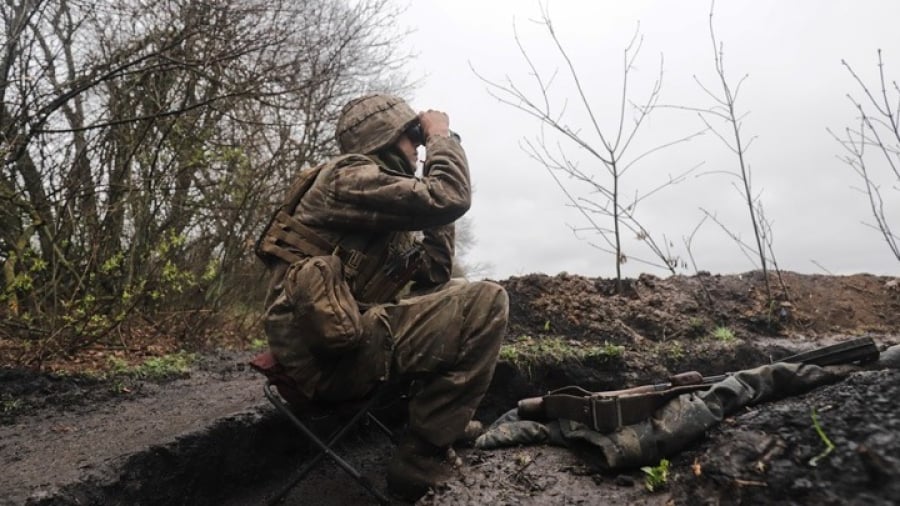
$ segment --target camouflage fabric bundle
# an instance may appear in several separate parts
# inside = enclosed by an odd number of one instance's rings
[[[594,466],[606,470],[631,468],[658,463],[660,459],[677,453],[702,436],[706,431],[743,407],[802,393],[823,385],[838,381],[848,373],[847,368],[787,363],[780,362],[736,373],[700,392],[684,394],[673,399],[643,422],[626,426],[608,434],[602,434],[574,421],[562,420],[546,423],[518,419],[517,410],[509,411],[492,424],[476,442],[476,448],[487,449],[524,444],[546,443],[570,447]]]

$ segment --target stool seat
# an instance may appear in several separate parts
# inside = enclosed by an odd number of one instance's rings
[[[380,388],[361,401],[337,404],[316,402],[303,395],[294,380],[290,377],[271,351],[266,351],[250,360],[249,365],[268,379],[263,389],[266,397],[276,409],[288,418],[320,451],[302,466],[290,483],[268,501],[269,505],[277,504],[327,455],[381,504],[390,504],[389,499],[355,468],[334,452],[334,448],[347,433],[365,419],[370,420],[394,442],[394,436],[390,429],[373,415],[370,411],[384,392]],[[339,424],[332,434],[325,440],[316,434],[301,418],[307,418],[329,413],[347,418],[343,424]],[[272,385],[277,390],[277,394],[271,389]]]
[[[263,375],[277,388],[278,392],[291,406],[300,407],[309,403],[310,399],[303,395],[293,379],[288,375],[284,366],[279,363],[272,352],[268,350],[254,357],[249,363],[252,368]]]

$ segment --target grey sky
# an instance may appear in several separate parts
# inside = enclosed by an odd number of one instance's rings
[[[773,224],[777,259],[784,269],[802,272],[823,272],[811,259],[835,273],[867,272],[896,275],[898,264],[878,233],[860,222],[872,222],[864,195],[850,187],[859,185],[858,177],[834,156],[842,150],[826,131],[826,126],[838,131],[854,123],[854,111],[845,93],[861,94],[841,62],[842,57],[872,86],[877,75],[876,49],[882,49],[888,77],[900,81],[900,40],[895,21],[900,18],[900,2],[894,1],[718,1],[715,14],[716,35],[725,48],[726,70],[732,84],[748,73],[737,106],[748,113],[742,134],[756,137],[748,153],[754,181]],[[537,67],[548,75],[564,65],[543,28],[530,21],[540,15],[537,1],[413,1],[400,22],[415,29],[409,40],[419,56],[412,65],[414,75],[425,75],[412,106],[447,110],[466,147],[476,190],[471,216],[478,241],[468,260],[492,264],[490,275],[499,278],[533,272],[553,274],[562,271],[594,276],[614,276],[614,259],[573,234],[570,227],[585,225],[544,168],[519,149],[519,140],[539,133],[539,122],[489,96],[469,64],[490,80],[502,80],[506,75],[523,86],[532,87],[526,64],[515,45],[512,23]],[[643,100],[656,78],[661,52],[666,60],[661,103],[706,107],[711,102],[693,80],[693,75],[717,91],[708,28],[709,1],[555,1],[548,3],[555,29],[582,77],[589,99],[601,116],[601,128],[610,135],[616,121],[622,74],[622,52],[639,22],[644,41],[631,82],[629,98]],[[728,176],[711,175],[689,180],[647,199],[638,209],[638,218],[656,237],[665,234],[674,244],[673,252],[683,255],[682,237],[688,235],[702,217],[699,207],[709,209],[746,241],[753,241],[748,216]],[[712,134],[644,159],[622,181],[630,191],[650,188],[672,175],[703,162],[701,171],[736,170],[736,159]],[[718,273],[742,272],[755,267],[715,224],[707,222],[698,233],[693,249],[700,268]],[[639,134],[632,154],[703,128],[695,113],[660,109]],[[559,75],[553,95],[560,105],[568,98],[569,124],[586,127],[568,80]],[[886,191],[894,224],[900,229],[900,191]],[[629,261],[624,267],[627,274],[666,272]],[[651,258],[638,242],[630,238],[625,251],[631,256]],[[567,154],[588,164],[590,160],[573,147]]]

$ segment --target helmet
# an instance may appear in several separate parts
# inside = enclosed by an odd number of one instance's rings
[[[342,153],[354,153],[365,154],[372,153],[395,142],[398,138],[417,118],[416,112],[402,99],[395,96],[383,94],[371,94],[351,100],[343,108],[337,123],[336,138]]]

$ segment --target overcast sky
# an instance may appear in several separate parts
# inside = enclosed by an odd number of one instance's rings
[[[747,154],[754,183],[773,226],[775,255],[783,269],[808,273],[825,272],[814,261],[835,274],[863,272],[896,275],[900,265],[877,232],[862,223],[873,223],[865,196],[856,190],[861,180],[835,156],[843,151],[826,131],[856,124],[853,107],[845,95],[862,93],[840,61],[846,59],[863,79],[876,86],[878,48],[882,49],[887,76],[900,81],[899,1],[776,0],[718,1],[714,21],[717,38],[723,43],[727,76],[734,85],[747,73],[736,106],[745,113],[742,135],[755,138]],[[587,225],[543,166],[527,156],[518,145],[540,133],[540,122],[493,98],[471,68],[490,80],[510,79],[529,91],[537,90],[514,40],[514,23],[525,48],[544,77],[560,70],[550,94],[558,108],[568,100],[564,121],[574,128],[589,128],[565,67],[545,28],[533,22],[541,15],[537,0],[415,0],[399,21],[415,30],[408,40],[418,55],[410,70],[423,81],[413,94],[414,109],[438,108],[450,113],[451,127],[462,135],[476,192],[470,214],[477,242],[467,260],[491,265],[487,275],[498,279],[535,272],[614,277],[614,257],[590,246],[598,237],[573,233],[572,228]],[[614,138],[622,83],[622,55],[639,22],[643,41],[629,84],[629,100],[644,101],[658,75],[661,54],[665,62],[660,104],[709,107],[712,101],[693,80],[693,76],[718,93],[708,26],[709,1],[549,1],[549,13],[559,38],[575,65],[604,134]],[[702,163],[689,179],[647,198],[637,209],[637,217],[659,242],[665,233],[677,255],[684,257],[683,240],[702,219],[702,206],[749,243],[753,240],[748,213],[729,176],[697,173],[738,170],[737,159],[714,135],[709,134],[642,159],[622,179],[626,192],[647,191],[669,177]],[[720,228],[707,220],[696,236],[692,247],[699,268],[716,273],[744,272],[756,268]],[[630,156],[704,128],[696,114],[676,109],[659,109],[641,126]],[[604,169],[571,144],[563,144],[567,156],[604,178]],[[895,228],[900,229],[900,191],[884,189]],[[625,246],[628,257],[652,259],[652,255],[631,234]],[[630,277],[645,271],[664,276],[667,272],[629,260],[624,267]],[[574,182],[563,182],[577,195],[585,195]],[[585,134],[590,143],[599,146],[598,138]]]

